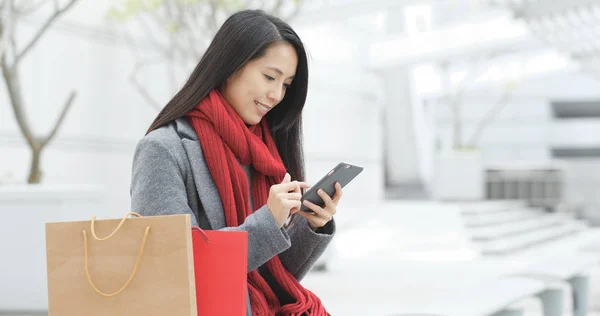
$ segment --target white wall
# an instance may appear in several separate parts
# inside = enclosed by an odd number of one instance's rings
[[[387,179],[390,185],[395,185],[409,183],[420,183],[422,177],[419,166],[420,157],[417,148],[417,136],[415,128],[415,113],[412,105],[413,89],[411,67],[395,67],[381,71],[381,75],[385,88],[385,109],[384,113],[386,132],[385,136],[386,172]]]
[[[335,25],[324,23],[324,25],[309,27],[300,27],[296,30],[304,41],[311,56],[311,60],[309,92],[304,112],[304,137],[307,173],[307,180],[313,184],[341,161],[364,166],[364,171],[355,180],[344,189],[344,196],[342,204],[369,204],[379,201],[383,198],[383,175],[382,154],[383,150],[381,121],[382,115],[381,87],[377,77],[365,72],[362,62],[364,50],[360,36],[353,32]]]

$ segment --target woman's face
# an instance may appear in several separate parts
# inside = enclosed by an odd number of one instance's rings
[[[291,85],[297,68],[298,58],[293,46],[287,43],[277,43],[270,46],[266,49],[265,55],[260,58],[250,61],[228,79],[223,89],[222,93],[224,97],[246,124],[251,125],[255,125],[259,123],[264,115],[283,100],[287,88]]]

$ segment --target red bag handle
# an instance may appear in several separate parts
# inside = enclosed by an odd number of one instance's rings
[[[210,241],[210,239],[204,231],[205,230],[203,230],[197,226],[193,226],[192,229],[192,230],[196,230],[200,232],[203,236],[206,242],[209,243]]]

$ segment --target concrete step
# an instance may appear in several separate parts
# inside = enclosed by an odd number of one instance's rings
[[[530,209],[526,208],[520,208],[500,212],[482,213],[475,215],[464,216],[465,226],[469,228],[489,226],[500,225],[516,222],[521,222],[527,220],[531,220],[537,218],[544,213]]]
[[[512,252],[530,247],[534,245],[550,241],[559,238],[571,235],[581,231],[585,228],[585,225],[577,221],[573,221],[560,225],[555,225],[533,230],[529,232],[515,235],[510,235],[503,238],[499,238],[484,242],[479,243],[480,252],[484,255],[501,255],[508,254]]]
[[[386,187],[385,192],[385,198],[388,200],[430,200],[430,195],[422,183],[406,183],[404,184],[397,184],[390,186]]]
[[[508,200],[504,201],[496,200],[491,201],[486,201],[471,203],[461,203],[459,206],[461,213],[466,215],[477,214],[483,214],[498,212],[508,211],[514,209],[522,209],[528,207],[525,203],[521,201]]]
[[[484,241],[522,234],[537,230],[561,225],[570,219],[560,214],[549,214],[547,215],[540,215],[537,217],[532,217],[526,220],[514,222],[510,222],[498,225],[490,226],[484,226],[470,229],[469,233],[474,241]]]

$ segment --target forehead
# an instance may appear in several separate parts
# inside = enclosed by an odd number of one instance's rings
[[[282,71],[284,76],[286,77],[294,76],[297,68],[298,58],[295,50],[291,44],[287,43],[277,43],[268,47],[265,52],[265,55],[251,62],[256,66],[267,68],[276,68]]]

